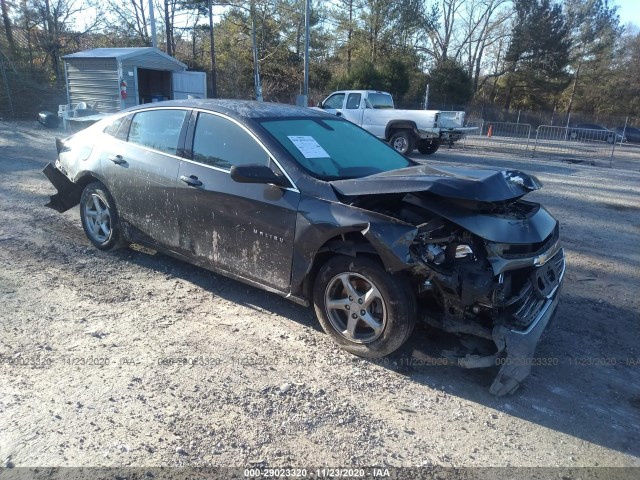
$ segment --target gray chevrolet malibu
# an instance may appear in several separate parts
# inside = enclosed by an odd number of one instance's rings
[[[409,338],[417,320],[458,335],[468,350],[449,354],[448,359],[465,368],[502,365],[489,391],[499,396],[515,391],[529,373],[538,340],[554,315],[566,266],[557,222],[541,205],[523,200],[524,195],[541,187],[539,180],[520,171],[437,167],[416,163],[350,122],[315,110],[275,104],[225,100],[186,100],[144,105],[115,114],[64,140],[57,140],[58,158],[43,170],[57,191],[48,204],[61,213],[79,204],[82,224],[89,241],[99,249],[108,250],[137,243],[315,308],[320,324],[339,346],[356,355],[373,358],[392,354]]]

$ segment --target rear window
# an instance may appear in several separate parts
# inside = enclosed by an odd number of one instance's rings
[[[368,93],[368,100],[372,108],[377,109],[394,109],[393,102],[391,95],[382,93]]]

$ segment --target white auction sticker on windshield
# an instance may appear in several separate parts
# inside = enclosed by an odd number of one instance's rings
[[[318,158],[326,158],[330,157],[328,154],[318,143],[312,136],[287,136],[290,140],[303,155],[304,157],[309,159]]]

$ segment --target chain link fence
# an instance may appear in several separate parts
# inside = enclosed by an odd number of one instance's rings
[[[46,110],[56,112],[59,104],[66,103],[66,94],[64,86],[57,88],[52,85],[51,75],[47,68],[33,63],[11,60],[0,49],[0,119],[7,120],[35,120],[39,111]]]

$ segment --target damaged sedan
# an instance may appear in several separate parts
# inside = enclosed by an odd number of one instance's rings
[[[559,243],[559,223],[541,206],[521,198],[542,186],[536,178],[518,171],[475,170],[449,167],[433,168],[410,160],[354,124],[316,110],[282,105],[230,100],[184,100],[145,105],[113,115],[64,140],[57,140],[58,158],[43,171],[57,190],[48,205],[62,213],[79,204],[81,222],[88,238],[98,249],[107,250],[136,243],[281,295],[303,305],[313,305],[323,329],[344,349],[360,357],[384,357],[404,345],[417,320],[457,335],[468,349],[449,353],[447,357],[466,369],[502,365],[489,391],[499,396],[515,391],[529,373],[537,342],[555,313],[565,269],[564,253]]]

